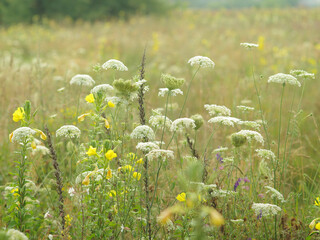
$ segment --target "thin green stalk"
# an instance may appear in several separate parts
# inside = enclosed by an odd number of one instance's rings
[[[164,137],[164,133],[166,125],[167,114],[168,106],[169,98],[170,94],[170,90],[167,95],[166,103],[165,108],[164,124],[163,125],[162,134],[160,144],[160,149],[162,146],[163,139]]]
[[[75,119],[76,124],[74,125],[77,125],[78,121],[79,110],[80,100],[81,93],[82,89],[82,85],[81,83],[78,95],[77,104],[76,114]]]

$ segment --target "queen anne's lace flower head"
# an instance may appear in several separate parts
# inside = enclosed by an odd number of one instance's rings
[[[272,160],[276,159],[276,157],[274,153],[270,150],[264,149],[256,149],[257,155],[263,159],[268,159]]]
[[[262,143],[260,144],[264,144],[264,140],[261,134],[255,131],[249,130],[242,130],[238,132],[231,135],[236,135],[245,137],[248,142],[251,142],[253,138],[256,141]]]
[[[208,111],[210,116],[230,116],[231,114],[231,110],[228,108],[224,106],[221,106],[213,104],[211,105],[207,104],[203,106],[205,107],[204,108]]]
[[[80,129],[73,125],[65,125],[61,127],[56,131],[56,136],[59,137],[75,138],[79,138],[81,133]]]
[[[112,69],[120,71],[128,71],[128,69],[121,61],[113,59],[111,59],[109,60],[102,65],[102,68],[106,70],[108,69]]]
[[[152,142],[140,142],[136,147],[137,149],[142,151],[143,152],[149,152],[156,149],[160,149],[160,148],[156,143]]]
[[[173,132],[178,131],[182,131],[190,129],[194,129],[196,128],[195,121],[193,119],[187,118],[179,118],[172,122],[171,131]]]
[[[256,215],[262,215],[262,217],[267,217],[277,215],[280,211],[281,213],[281,208],[279,206],[271,204],[266,203],[253,203],[252,208],[255,212]]]
[[[306,79],[315,79],[315,74],[306,72],[307,71],[301,70],[292,70],[291,69],[290,74],[295,76],[298,77],[302,77]]]
[[[237,109],[241,111],[241,112],[245,112],[254,111],[254,108],[252,107],[247,106],[243,105],[239,105],[238,107],[237,105]]]
[[[171,91],[172,90],[181,88],[181,86],[185,83],[185,79],[181,78],[177,78],[172,76],[169,74],[162,74],[161,77],[161,81],[165,86],[167,88]]]
[[[16,143],[23,143],[32,139],[32,135],[36,134],[36,131],[28,127],[21,127],[13,131],[10,135],[10,141]]]
[[[247,127],[254,128],[252,129],[259,130],[261,126],[258,122],[254,121],[240,121],[239,124],[240,125]]]
[[[146,125],[139,125],[141,126],[137,126],[132,132],[130,136],[133,139],[144,140],[146,137],[149,140],[154,140],[155,136],[154,132],[151,127],[150,127]]]
[[[218,148],[213,150],[212,153],[214,154],[228,151],[228,147],[220,147]]]
[[[106,93],[111,92],[115,89],[110,85],[108,84],[100,84],[102,85],[98,85],[94,87],[91,91],[92,94],[102,93]]]
[[[265,186],[265,188],[266,188],[269,190],[265,193],[271,193],[271,197],[273,198],[277,198],[279,201],[284,202],[285,202],[285,200],[283,196],[280,192],[273,188],[269,186]]]
[[[37,145],[35,149],[32,150],[32,154],[34,155],[38,153],[43,154],[41,155],[46,155],[50,153],[49,149],[46,147],[41,145]]]
[[[162,128],[164,126],[164,122],[165,122],[165,126],[166,128],[170,128],[172,124],[172,122],[169,118],[162,115],[154,115],[150,117],[149,121],[150,125],[156,128]]]
[[[191,66],[198,65],[202,68],[214,68],[215,64],[210,58],[202,56],[197,56],[190,58],[188,62]]]
[[[212,123],[218,123],[228,126],[232,126],[233,128],[235,123],[236,124],[240,122],[241,120],[237,118],[232,117],[218,116],[213,118],[212,118],[207,122]]]
[[[178,94],[183,95],[183,91],[179,89],[176,89],[170,90],[167,88],[160,88],[159,91],[158,96],[164,97],[168,92],[170,96],[177,96]]]
[[[257,48],[260,46],[258,44],[250,43],[240,43],[240,47],[241,46],[247,49]]]
[[[94,85],[95,83],[95,82],[92,78],[91,76],[84,74],[80,74],[76,75],[71,79],[70,84],[71,85],[88,86],[89,86],[89,87]]]
[[[237,194],[238,193],[233,191],[227,190],[219,189],[215,189],[211,192],[211,196],[214,197],[226,197],[233,196]]]
[[[155,150],[152,150],[145,156],[149,159],[147,160],[162,159],[163,161],[168,159],[172,159],[174,158],[174,154],[173,151],[169,150],[157,149],[153,149]]]
[[[9,240],[28,240],[28,237],[23,233],[17,230],[13,229],[9,229],[6,234],[9,238]]]
[[[273,75],[269,77],[268,82],[269,83],[274,82],[272,83],[289,84],[295,86],[301,87],[301,85],[299,81],[293,76],[289,74],[279,73],[274,75]]]

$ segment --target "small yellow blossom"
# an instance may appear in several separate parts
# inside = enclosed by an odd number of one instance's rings
[[[73,218],[69,216],[71,215],[67,214],[65,217],[65,225],[67,226],[71,226],[71,222]]]
[[[36,143],[33,141],[31,144],[32,149],[36,149]]]
[[[136,155],[133,153],[131,152],[127,154],[127,157],[131,160],[133,161],[134,159],[135,161]]]
[[[143,159],[141,158],[135,162],[138,164],[143,164]]]
[[[78,121],[80,122],[84,121],[85,117],[88,117],[86,116],[90,115],[90,113],[86,113],[84,114],[83,114],[78,117]]]
[[[320,222],[315,225],[315,229],[320,230]]]
[[[316,224],[316,219],[315,219],[309,224],[309,228],[312,230],[313,230]]]
[[[137,179],[139,181],[141,177],[141,173],[134,172],[133,175],[133,177]]]
[[[87,175],[83,181],[82,180],[82,184],[88,186],[90,182],[90,175]]]
[[[19,122],[19,121],[24,119],[25,117],[25,113],[23,108],[19,107],[13,114],[13,121],[15,122]]]
[[[114,108],[115,106],[115,105],[112,101],[108,101],[108,105],[110,108]]]
[[[176,199],[181,202],[187,201],[186,200],[186,193],[183,192],[176,197]]]
[[[117,154],[112,150],[108,150],[106,154],[105,155],[105,156],[109,161],[112,160],[112,159],[117,157]]]
[[[134,168],[130,165],[126,165],[123,167],[121,168],[125,171],[129,171],[128,172],[134,171]]]
[[[97,155],[96,150],[96,148],[94,148],[91,146],[90,146],[88,151],[85,153],[89,156]]]
[[[110,129],[110,124],[106,118],[105,120],[105,127],[106,129]]]
[[[12,192],[14,196],[20,196],[18,192],[19,191],[18,188],[15,188],[11,190],[11,194]]]
[[[93,94],[92,93],[88,95],[87,95],[85,99],[88,103],[93,103],[95,100]]]
[[[109,193],[110,198],[111,197],[115,197],[116,195],[116,191],[115,190],[111,190]]]
[[[9,139],[11,143],[12,142],[13,132],[9,135]]]
[[[111,179],[112,177],[112,172],[109,168],[106,175],[106,179]]]
[[[315,205],[319,207],[320,207],[320,200],[318,196],[315,201]]]
[[[34,129],[36,132],[40,134],[40,138],[43,140],[46,140],[47,138],[47,137],[42,131],[38,129]]]

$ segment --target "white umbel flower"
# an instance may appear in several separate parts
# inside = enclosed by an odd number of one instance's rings
[[[295,76],[297,77],[301,77],[307,79],[315,79],[315,74],[306,72],[307,71],[301,70],[292,70],[291,69],[290,74]]]
[[[174,120],[172,123],[171,129],[170,129],[172,132],[177,131],[182,132],[183,130],[187,130],[192,128],[193,130],[196,127],[195,122],[193,119],[187,118],[181,118]]]
[[[32,135],[33,135],[37,132],[36,131],[28,127],[21,127],[13,131],[10,136],[11,140],[11,142],[18,143],[23,143],[31,139]]]
[[[285,84],[289,84],[295,86],[301,87],[301,83],[293,76],[289,74],[279,73],[274,75],[273,75],[269,77],[268,82],[269,83],[273,82],[274,83]]]
[[[234,127],[234,124],[236,124],[240,122],[241,120],[237,118],[231,117],[222,116],[218,116],[213,118],[212,118],[207,122],[212,123],[218,123],[223,125],[230,126]]]
[[[61,127],[56,131],[56,136],[59,137],[75,138],[79,138],[81,133],[80,129],[73,125],[65,125]]]
[[[100,84],[102,85],[98,85],[94,87],[91,91],[92,94],[97,94],[98,92],[105,93],[111,92],[115,89],[109,84]]]
[[[113,59],[111,59],[109,60],[102,65],[102,68],[106,70],[108,69],[112,69],[120,71],[128,71],[128,69],[121,61]]]
[[[49,149],[46,147],[42,145],[36,145],[36,148],[32,150],[32,154],[34,155],[40,153],[38,154],[46,155],[50,153]]]
[[[252,107],[247,106],[243,105],[240,105],[236,107],[239,111],[246,113],[247,112],[254,111],[254,108]]]
[[[258,44],[250,43],[240,43],[240,47],[241,46],[247,49],[257,48],[260,46]]]
[[[211,105],[208,104],[204,105],[204,108],[208,111],[210,116],[230,116],[231,114],[231,110],[228,108],[227,107],[213,104]]]
[[[8,237],[9,235],[9,240],[28,240],[28,237],[23,233],[17,230],[13,229],[9,229],[6,234]]]
[[[140,142],[136,147],[137,149],[142,151],[143,152],[149,152],[156,149],[160,149],[160,148],[156,143],[152,142]]]
[[[170,128],[172,124],[172,122],[169,118],[162,115],[154,115],[150,117],[149,121],[150,125],[156,128],[159,128],[164,126],[164,122],[166,128]]]
[[[159,91],[158,96],[164,97],[168,92],[170,96],[177,96],[178,94],[183,95],[183,91],[179,89],[176,89],[170,90],[167,88],[160,88]]]
[[[174,157],[174,152],[170,150],[156,149],[152,150],[145,156],[149,159],[147,160],[162,159],[163,161],[169,159],[173,159]]]
[[[279,206],[271,204],[257,203],[253,203],[252,208],[254,210],[256,215],[258,215],[262,214],[262,217],[265,217],[277,215],[280,211],[281,213],[281,208]]]
[[[219,189],[215,189],[217,190],[213,190],[211,193],[211,196],[214,197],[224,197],[233,196],[237,194],[238,192],[231,191],[227,190]]]
[[[220,147],[218,148],[213,150],[212,153],[214,154],[228,151],[228,147]]]
[[[269,193],[269,192],[271,193],[271,197],[274,198],[276,198],[283,203],[284,201],[285,203],[285,200],[283,196],[280,192],[273,188],[269,186],[265,186],[265,188],[266,188],[269,190],[265,193]]]
[[[71,79],[70,84],[71,85],[88,86],[89,87],[94,85],[95,83],[95,82],[92,78],[91,76],[84,74],[78,74],[76,75]]]
[[[136,139],[143,140],[146,138],[150,140],[154,140],[155,136],[154,132],[151,127],[150,127],[146,125],[141,125],[137,127],[132,131],[132,132],[130,136],[132,139]]]
[[[270,150],[264,149],[256,149],[257,154],[260,158],[265,159],[272,160],[276,159],[276,157],[274,153]]]
[[[197,65],[201,67],[202,68],[214,68],[215,64],[210,58],[202,56],[196,56],[191,58],[190,58],[188,62],[191,66]]]
[[[252,128],[256,130],[259,130],[261,126],[260,124],[255,121],[241,121],[240,120],[239,125],[243,125],[243,126]]]
[[[251,142],[253,138],[256,141],[262,143],[260,144],[264,144],[264,140],[261,134],[255,131],[249,130],[242,130],[240,131],[234,134],[236,134],[241,135],[245,137],[246,137],[247,141],[250,142]]]

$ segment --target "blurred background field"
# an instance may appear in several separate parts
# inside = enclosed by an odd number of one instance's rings
[[[30,14],[26,16],[21,13],[21,19],[12,19],[4,16],[9,10],[4,8],[6,1],[2,3],[2,26],[0,30],[0,80],[1,84],[0,113],[0,140],[1,186],[12,179],[9,174],[14,164],[11,152],[13,147],[9,145],[8,136],[16,127],[12,120],[12,112],[28,98],[38,111],[36,126],[42,130],[45,123],[54,131],[64,124],[73,124],[76,112],[77,91],[69,85],[70,79],[76,74],[89,74],[95,79],[97,84],[106,83],[111,84],[114,78],[130,78],[138,72],[143,52],[146,47],[146,78],[151,89],[146,98],[147,109],[157,108],[164,100],[156,97],[160,83],[160,73],[167,73],[190,80],[192,75],[192,69],[187,63],[188,59],[197,55],[209,56],[216,64],[214,69],[200,72],[191,90],[187,104],[186,117],[200,112],[208,120],[203,104],[215,104],[224,105],[236,112],[236,106],[244,102],[258,109],[258,103],[252,79],[252,66],[257,77],[262,97],[262,105],[268,122],[272,140],[277,140],[279,101],[281,90],[279,86],[267,84],[268,77],[279,72],[288,73],[293,69],[302,69],[316,74],[316,79],[306,83],[306,89],[302,103],[303,112],[296,116],[293,129],[298,137],[293,144],[293,153],[289,161],[291,174],[287,180],[288,192],[294,191],[306,194],[312,199],[319,193],[318,180],[320,133],[318,127],[320,123],[319,83],[320,61],[320,8],[306,8],[301,6],[310,2],[289,1],[282,6],[299,5],[293,8],[265,8],[261,5],[255,8],[227,9],[229,6],[210,6],[214,9],[196,9],[186,8],[187,4],[179,2],[177,8],[161,5],[161,11],[151,15],[153,5],[144,5],[144,1],[132,12],[121,9],[110,11],[110,18],[102,20],[91,17],[95,10],[82,19],[76,16],[62,14],[57,18],[53,18],[43,10],[43,15]],[[121,60],[130,70],[124,73],[105,72],[98,74],[92,70],[97,63],[101,64],[112,58]],[[286,126],[293,94],[295,94],[293,111],[297,111],[301,90],[289,87],[285,91],[283,127]],[[241,42],[259,43],[259,49],[247,51],[239,46]],[[219,136],[218,129],[213,143],[217,145],[229,140],[224,136]],[[82,89],[83,106],[85,96],[90,93],[90,89]],[[174,100],[181,104],[184,97],[178,97]],[[148,15],[135,15],[137,11]],[[71,9],[64,9],[72,14]],[[98,13],[103,16],[103,11]]]

